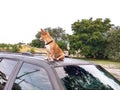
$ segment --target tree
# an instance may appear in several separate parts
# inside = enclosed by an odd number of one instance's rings
[[[44,46],[44,42],[39,40],[40,39],[33,39],[31,43],[30,42],[30,46],[40,48],[40,47],[43,48]]]
[[[40,41],[40,32],[41,31],[37,32],[36,36],[35,34],[36,39],[33,39],[31,43],[30,42],[30,46],[39,48],[43,48],[44,46],[44,42],[42,41]]]
[[[53,28],[48,27],[50,28],[45,28],[46,32],[47,30],[56,42],[57,41],[66,40],[66,36],[65,29],[64,31],[61,27]]]
[[[10,51],[15,52],[19,52],[20,50],[20,49],[19,45],[15,44],[13,45],[12,46],[12,50]]]
[[[31,47],[30,52],[34,54],[35,53],[35,49],[33,47],[32,49]]]
[[[82,19],[80,22],[79,20],[73,23],[72,26],[73,35],[70,37],[73,37],[69,39],[70,41],[71,48],[76,50],[76,49],[81,51],[80,54],[86,56],[86,57],[95,58],[105,58],[105,54],[106,40],[106,32],[110,30],[110,29],[113,25],[109,23],[111,22],[110,19],[107,18],[103,20],[100,18],[96,18],[98,19],[94,20],[91,18],[89,19]]]
[[[114,60],[119,60],[120,62],[120,27],[115,27],[111,29],[108,33],[107,38],[107,42],[108,44],[107,43],[106,53],[108,54],[108,58]]]
[[[23,47],[19,44],[7,44],[3,43],[1,44],[0,45],[0,50],[2,51],[15,52],[19,52],[20,48],[21,48]]]
[[[74,35],[70,35],[68,36],[70,44],[70,54],[76,54],[76,50],[77,51],[82,47],[80,47],[82,43],[81,42],[79,39],[78,35],[72,34]]]
[[[67,50],[67,43],[65,41],[59,40],[61,41],[56,41],[56,42],[62,50]]]

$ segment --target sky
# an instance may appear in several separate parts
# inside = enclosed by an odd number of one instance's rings
[[[0,43],[7,43],[14,44],[20,42],[26,43],[30,43],[34,38],[35,40],[35,36],[40,29],[40,28],[44,28],[42,29],[49,27],[53,28],[60,27],[64,29],[68,34],[72,34],[71,27],[71,23],[72,25],[75,21],[85,19],[89,19],[91,16],[93,19],[100,18],[104,19],[106,18],[110,18],[111,22],[111,24],[115,24],[116,26],[120,26],[120,17],[119,13],[120,5],[120,0],[0,0]]]

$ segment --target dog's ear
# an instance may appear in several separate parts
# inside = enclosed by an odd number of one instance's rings
[[[51,36],[50,35],[48,31],[47,32],[46,30],[47,35]]]
[[[45,30],[41,28],[41,33],[45,35],[46,33],[46,31]]]
[[[42,29],[41,27],[41,32],[46,32]]]

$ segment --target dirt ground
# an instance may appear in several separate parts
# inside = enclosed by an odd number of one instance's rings
[[[108,69],[107,67],[107,71],[113,74],[114,78],[115,76],[120,82],[120,70],[118,69]]]
[[[102,66],[115,77],[120,81],[120,69],[114,68],[114,65],[108,65],[110,66],[106,65],[108,66],[104,65],[100,65]]]

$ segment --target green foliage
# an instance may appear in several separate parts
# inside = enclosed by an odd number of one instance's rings
[[[62,50],[67,50],[67,43],[65,43],[65,42],[61,40],[62,41],[56,41],[56,42]]]
[[[30,52],[34,54],[35,52],[34,48],[31,48]]]
[[[69,35],[70,48],[72,50],[71,54],[75,53],[75,52],[73,52],[74,49],[74,51],[77,50],[82,47],[80,47],[82,43],[82,41],[79,40],[79,36],[78,35],[74,35],[74,34],[73,35]],[[73,52],[73,53],[72,52]]]
[[[40,32],[39,32],[34,36],[38,39],[40,38]]]
[[[22,49],[21,45],[17,44],[9,44],[1,43],[0,46],[0,51],[4,51],[13,52],[19,52],[20,50],[21,47]]]
[[[30,42],[30,46],[39,48],[43,48],[44,46],[44,42],[42,41],[40,41],[40,32],[37,32],[36,36],[35,34],[36,39],[33,39],[31,43]]]
[[[50,28],[45,28],[46,31],[48,31],[55,41],[66,40],[67,37],[66,36],[65,30],[64,30],[61,28],[60,27],[56,28],[52,28],[48,27]]]
[[[44,42],[39,40],[40,39],[33,39],[31,43],[30,42],[30,46],[40,48],[40,47],[43,48],[44,46]]]
[[[111,28],[113,29],[108,32],[107,41],[108,45],[107,43],[106,53],[108,54],[108,58],[114,60],[120,60],[120,27],[113,27],[115,28]]]
[[[16,44],[14,45],[12,45],[12,47],[11,51],[14,52],[19,52],[20,50],[19,46]]]
[[[105,58],[106,54],[105,56],[106,39],[106,34],[108,30],[109,32],[110,28],[114,25],[110,24],[110,19],[107,18],[103,20],[100,18],[96,18],[98,19],[94,20],[91,18],[89,19],[82,19],[80,22],[79,20],[73,23],[72,26],[73,36],[72,34],[69,38],[70,44],[72,46],[70,46],[72,50],[81,50],[80,54],[87,56],[85,57],[96,58]]]

